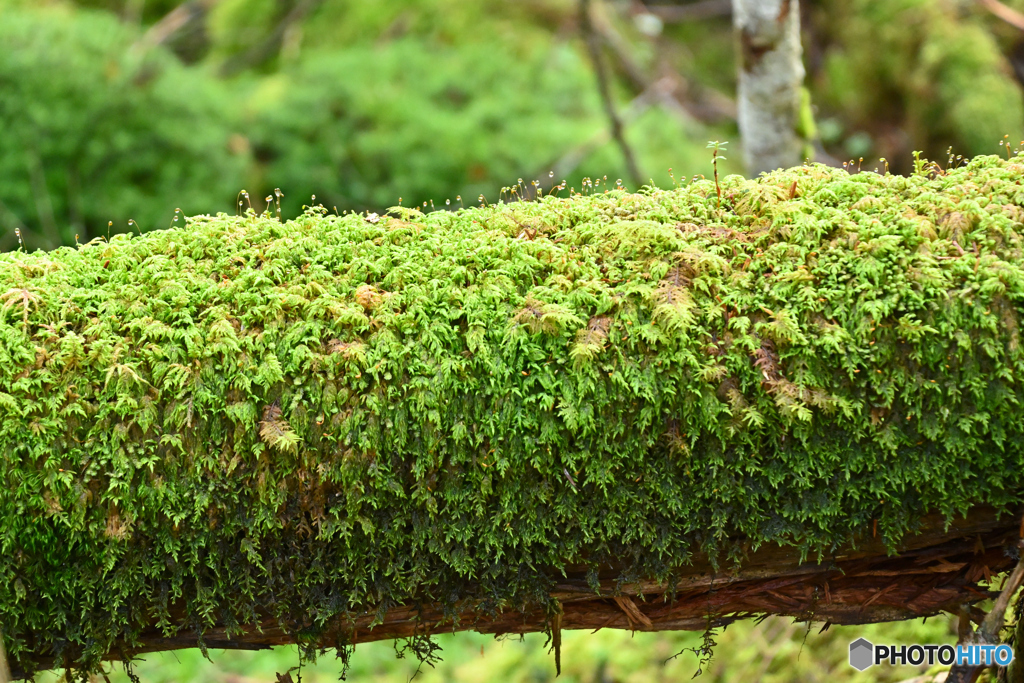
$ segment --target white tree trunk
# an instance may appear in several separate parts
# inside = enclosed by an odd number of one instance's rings
[[[802,61],[800,34],[799,0],[733,0],[733,24],[739,47],[738,121],[747,169],[752,176],[767,171],[799,165],[802,161],[806,141],[800,133],[801,87],[805,73]]]

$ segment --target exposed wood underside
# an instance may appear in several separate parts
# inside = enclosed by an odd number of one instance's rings
[[[1006,551],[1021,535],[1018,515],[1004,514],[998,519],[993,510],[978,508],[946,529],[938,517],[927,517],[920,533],[906,540],[896,555],[888,555],[880,538],[868,538],[821,561],[800,562],[799,552],[792,548],[764,547],[750,554],[739,569],[713,572],[707,562],[695,561],[677,582],[675,600],[671,599],[666,585],[643,581],[620,586],[616,595],[616,572],[612,567],[601,580],[600,595],[593,593],[583,573],[571,573],[555,586],[553,594],[563,607],[560,629],[618,628],[645,631],[706,629],[710,613],[714,624],[720,625],[750,615],[773,614],[838,624],[856,624],[907,619],[958,610],[964,603],[975,603],[991,595],[977,583],[1010,568],[1014,561]],[[473,605],[466,606],[456,623],[444,618],[440,605],[389,609],[383,622],[371,627],[375,613],[357,615],[348,628],[347,640],[355,643],[469,629],[485,633],[523,633],[544,631],[552,625],[542,610],[525,614],[511,610],[494,616],[476,612]],[[226,637],[222,625],[208,630],[202,640],[207,648],[259,649],[296,642],[271,618],[248,630],[244,636]],[[143,634],[140,647],[110,653],[113,660],[129,654],[197,647],[196,635],[183,633],[168,639],[154,629]],[[335,634],[328,634],[325,644],[333,643]]]

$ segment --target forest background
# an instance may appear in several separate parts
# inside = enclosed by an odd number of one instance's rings
[[[591,12],[611,84],[610,95],[638,170],[632,174],[612,135],[582,31],[577,0],[60,0],[0,0],[0,250],[17,247],[17,229],[27,250],[73,244],[111,233],[169,227],[179,207],[185,214],[235,212],[238,190],[247,189],[256,210],[279,187],[286,216],[294,216],[314,196],[330,210],[380,211],[398,203],[441,208],[498,200],[504,186],[561,183],[583,191],[584,179],[665,186],[711,171],[707,140],[732,140],[722,172],[743,172],[736,122],[736,66],[729,0],[705,0],[657,4],[628,0],[592,2]],[[1014,146],[1024,134],[1024,33],[974,0],[806,0],[800,4],[806,84],[815,114],[814,160],[872,170],[887,161],[894,172],[909,171],[915,149],[945,164],[948,150],[963,156],[999,152],[1005,134]],[[1005,5],[1024,11],[1024,1]]]
[[[173,227],[181,215],[239,211],[240,189],[258,212],[280,201],[285,218],[316,202],[338,211],[382,211],[399,203],[435,211],[512,198],[561,184],[584,193],[620,181],[631,189],[651,183],[666,187],[712,171],[707,140],[732,140],[722,173],[743,173],[736,119],[736,61],[729,0],[591,2],[592,27],[584,27],[576,0],[0,0],[0,250],[52,248],[121,232]],[[1024,139],[1024,0],[805,0],[800,4],[806,85],[814,116],[812,160],[862,171],[909,172],[916,150],[946,166],[971,155],[1000,153]],[[705,680],[898,680],[924,672],[907,667],[857,673],[845,664],[847,642],[861,635],[878,642],[956,642],[948,619],[811,633],[785,619],[735,625],[719,636],[718,661],[706,667]],[[566,681],[686,680],[698,667],[694,653],[671,656],[700,645],[700,634],[606,632],[567,636],[562,656]],[[446,660],[420,680],[544,681],[555,673],[538,639],[505,641],[465,634],[441,639]],[[265,653],[213,653],[215,666],[191,652],[151,656],[139,669],[144,681],[269,681],[298,662],[294,649]],[[386,643],[360,646],[350,680],[406,681],[419,666],[414,659],[396,659]],[[586,39],[589,30],[609,74],[609,99],[603,101]],[[337,667],[329,659],[303,673],[303,680],[334,680]],[[622,140],[615,139],[607,111],[609,103],[624,126]]]

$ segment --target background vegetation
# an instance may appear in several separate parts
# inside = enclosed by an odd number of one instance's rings
[[[770,618],[760,623],[741,622],[728,627],[719,637],[715,658],[703,667],[699,683],[800,682],[887,683],[901,681],[927,673],[924,666],[873,667],[859,673],[847,664],[847,643],[861,636],[878,643],[909,644],[916,642],[956,644],[956,627],[952,619],[938,618],[902,623],[852,627],[834,627],[819,635],[820,625],[810,630],[787,619]],[[393,646],[385,641],[358,645],[348,680],[387,683],[539,683],[556,680],[553,658],[547,651],[542,633],[501,639],[473,633],[437,637],[444,658],[435,668],[419,664],[415,657],[396,658]],[[638,633],[606,629],[599,632],[573,631],[563,633],[561,683],[666,683],[691,680],[700,664],[696,655],[684,650],[701,646],[701,634],[685,632]],[[296,648],[279,648],[265,652],[211,651],[212,665],[196,650],[147,655],[135,670],[144,683],[266,683],[298,665]],[[307,683],[333,683],[341,667],[328,653],[314,665],[301,668],[302,680]],[[129,683],[119,664],[110,673],[111,683]],[[57,683],[58,675],[37,676],[38,683]],[[290,674],[297,680],[298,670]]]
[[[178,207],[188,214],[236,211],[235,195],[245,187],[257,208],[275,187],[284,191],[284,213],[294,216],[313,194],[327,207],[379,210],[394,203],[447,205],[495,197],[520,177],[579,186],[585,176],[629,179],[621,154],[609,134],[572,0],[379,0],[354,3],[326,0],[0,0],[0,130],[0,249],[15,248],[19,229],[25,248],[50,247],[111,233],[167,227]],[[802,4],[808,82],[818,119],[819,159],[835,163],[862,157],[868,169],[886,157],[894,170],[909,171],[911,150],[942,158],[949,147],[963,155],[994,152],[1005,134],[1016,144],[1024,131],[1020,76],[1024,67],[1024,34],[971,2],[948,0],[805,0]],[[668,186],[672,167],[676,176],[708,173],[707,139],[736,139],[734,112],[735,67],[727,2],[643,4],[621,0],[599,4],[618,105],[643,178]],[[742,171],[731,159],[722,171]]]

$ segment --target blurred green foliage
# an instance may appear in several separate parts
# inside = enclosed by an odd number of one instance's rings
[[[1024,120],[1021,90],[988,24],[995,21],[982,11],[969,15],[954,4],[932,0],[848,0],[824,2],[816,9],[814,27],[822,29],[825,48],[815,84],[818,107],[840,117],[845,130],[866,131],[879,140],[877,146],[905,171],[909,163],[909,150],[923,150],[934,158],[944,158],[948,146],[965,155],[995,152],[1004,135],[1011,135],[1012,144],[1020,143]],[[852,156],[870,154],[872,145],[866,150],[855,143],[847,149],[836,149]]]
[[[587,62],[567,37],[558,35],[528,3],[504,5],[494,12],[474,3],[402,2],[369,4],[313,3],[320,11],[303,25],[278,35],[285,2],[226,0],[213,4],[205,18],[209,44],[203,62],[186,67],[164,48],[147,48],[143,32],[118,19],[122,3],[107,3],[108,12],[78,9],[60,2],[44,8],[8,0],[0,2],[0,40],[12,48],[0,57],[0,85],[8,95],[0,106],[0,124],[10,133],[0,141],[0,249],[16,246],[13,230],[20,227],[27,248],[70,244],[97,236],[129,230],[129,218],[146,230],[169,225],[176,207],[190,214],[234,210],[237,191],[248,187],[253,203],[279,186],[284,192],[286,214],[295,215],[311,198],[337,209],[378,209],[399,202],[444,206],[484,194],[492,199],[523,175],[551,185],[562,179],[546,177],[549,169],[563,170],[577,187],[586,168],[617,176],[622,173],[618,153],[604,140],[606,127]],[[690,135],[666,114],[652,110],[636,122],[629,136],[657,180],[668,183],[667,170],[681,159],[693,167],[702,162],[700,126]],[[253,58],[250,52],[268,44],[275,46],[269,59]]]
[[[391,43],[386,51],[368,45],[322,53],[263,81],[249,111],[250,133],[263,183],[312,188],[324,205],[348,208],[377,208],[392,205],[405,193],[406,202],[453,199],[463,194],[468,203],[530,170],[538,173],[540,163],[555,163],[552,150],[581,143],[599,131],[599,123],[589,115],[597,105],[579,56],[565,45],[556,50],[541,49],[520,56],[492,45],[476,44],[456,49],[406,37]],[[517,96],[531,91],[532,97]]]
[[[0,0],[0,89],[0,128],[0,250],[18,246],[13,231],[20,228],[27,249],[67,244],[114,232],[167,226],[178,206],[189,214],[236,210],[235,195],[245,187],[257,201],[275,188],[284,190],[286,215],[295,215],[314,195],[329,208],[378,210],[393,203],[440,205],[484,194],[491,198],[520,178],[579,186],[584,176],[626,177],[621,155],[609,138],[589,62],[578,37],[574,0],[531,0],[488,3],[451,0],[384,0],[356,3],[322,0]],[[941,159],[949,147],[964,155],[995,152],[1004,134],[1016,145],[1024,130],[1021,88],[1011,67],[1022,37],[983,10],[941,0],[807,0],[804,24],[808,84],[821,126],[823,153],[839,160],[864,156],[869,169],[885,156],[896,171],[909,172],[913,149]],[[660,37],[644,36],[632,26],[629,3],[610,1],[600,6],[637,64],[651,76],[672,71],[694,86],[695,108],[710,90],[727,103],[735,84],[729,17],[668,24]],[[706,121],[658,105],[628,122],[627,134],[645,178],[666,186],[670,167],[679,176],[709,173],[706,139],[737,139],[734,123],[719,116]],[[622,77],[615,96],[622,110],[639,91]],[[171,31],[166,18],[187,10],[190,20]],[[625,67],[612,56],[611,63],[621,77]],[[722,172],[740,171],[730,160]]]
[[[197,78],[168,54],[154,51],[143,56],[132,53],[133,34],[110,14],[57,8],[29,11],[9,9],[0,12],[0,121],[0,223],[5,230],[0,245],[7,248],[14,246],[14,229],[21,228],[27,248],[67,244],[105,233],[108,221],[114,221],[114,232],[126,231],[130,218],[144,229],[168,226],[176,206],[187,212],[202,212],[224,205],[224,198],[234,196],[247,159],[229,150],[230,98],[210,79]]]
[[[701,634],[690,632],[633,633],[606,628],[598,632],[567,631],[562,634],[562,675],[556,679],[553,656],[544,646],[544,634],[500,638],[469,632],[436,637],[443,659],[433,667],[420,664],[414,657],[396,658],[394,645],[385,641],[358,645],[347,676],[348,682],[409,683],[548,683],[671,683],[690,680],[699,667],[697,656],[685,650],[701,646]],[[919,643],[953,644],[957,641],[954,622],[945,616],[926,620],[831,628],[821,634],[819,624],[808,625],[781,618],[739,622],[718,633],[715,657],[704,667],[698,683],[742,683],[747,680],[768,683],[895,683],[926,672],[927,666],[878,666],[859,673],[847,664],[848,643],[862,636],[876,643],[908,644]],[[145,655],[134,669],[145,683],[272,683],[278,674],[296,668],[299,657],[295,647],[282,647],[266,652],[211,651],[211,664],[196,649]],[[301,669],[303,683],[333,683],[342,669],[330,651]],[[119,664],[109,665],[111,683],[129,683]],[[60,676],[52,673],[37,676],[36,683],[56,683]]]

